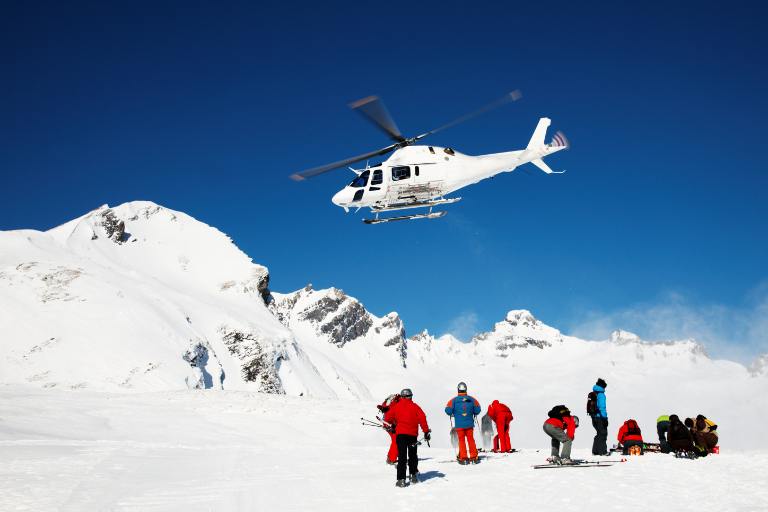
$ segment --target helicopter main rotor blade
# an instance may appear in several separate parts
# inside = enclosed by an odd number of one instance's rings
[[[396,142],[402,142],[406,140],[394,122],[380,98],[376,96],[370,96],[356,101],[349,104],[349,107],[358,112],[380,129],[386,133],[389,137]]]
[[[501,98],[478,109],[470,113],[464,115],[446,124],[417,136],[413,138],[414,142],[419,140],[425,137],[454,126],[504,105],[510,102],[519,100],[522,96],[521,90],[514,90]]]
[[[335,162],[306,170],[301,172],[292,174],[290,178],[295,181],[302,181],[306,179],[356,162],[385,154],[397,148],[399,144],[394,144],[384,148],[374,151]]]

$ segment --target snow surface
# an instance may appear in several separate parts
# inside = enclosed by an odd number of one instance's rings
[[[694,340],[648,342],[623,330],[604,341],[583,340],[561,333],[523,309],[512,310],[489,332],[476,334],[469,343],[424,332],[407,339],[403,320],[394,312],[377,318],[358,300],[337,289],[315,290],[309,287],[287,294],[269,293],[269,271],[239,250],[225,234],[184,214],[147,202],[132,202],[113,208],[104,206],[50,231],[0,231],[0,510],[350,510],[354,509],[453,510],[472,488],[472,507],[541,509],[598,507],[628,510],[667,506],[685,511],[705,505],[724,510],[768,510],[761,470],[768,458],[764,448],[762,426],[767,424],[768,356],[759,357],[750,368],[730,361],[712,360]],[[586,395],[598,376],[608,380],[609,442],[624,419],[635,417],[649,440],[655,440],[655,417],[673,412],[683,417],[703,413],[718,423],[723,455],[692,462],[651,454],[610,468],[533,471],[529,465],[542,462],[550,446],[540,427],[550,407],[563,402],[583,419],[576,441],[576,456],[586,455],[594,433],[584,411]],[[511,426],[512,445],[523,453],[493,457],[478,467],[455,467],[447,439],[449,421],[441,409],[463,380],[485,408],[495,398],[509,405],[516,417]],[[423,487],[394,491],[394,470],[383,463],[388,437],[379,430],[360,426],[359,417],[374,417],[376,401],[410,386],[436,434],[434,448],[422,450]]]
[[[423,512],[457,510],[657,510],[698,511],[702,510],[755,511],[768,510],[768,489],[765,485],[766,451],[746,452],[724,449],[722,454],[696,460],[675,459],[672,455],[650,454],[605,468],[531,469],[548,455],[548,439],[540,430],[541,417],[519,420],[540,431],[537,445],[516,455],[491,455],[478,466],[459,466],[454,461],[445,426],[433,415],[429,419],[437,429],[432,447],[421,446],[419,467],[425,481],[414,487],[396,490],[394,469],[384,463],[388,437],[382,430],[360,426],[357,417],[372,415],[373,403],[347,400],[326,400],[245,392],[213,390],[121,394],[33,389],[29,387],[2,386],[0,392],[3,409],[0,424],[0,511],[295,511],[314,510],[338,512],[411,510]],[[592,429],[584,426],[577,431],[575,456],[586,456]]]

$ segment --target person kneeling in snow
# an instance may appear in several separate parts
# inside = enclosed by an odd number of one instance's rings
[[[487,414],[495,423],[497,435],[493,438],[493,452],[498,452],[507,453],[511,452],[511,444],[509,434],[509,427],[510,423],[513,419],[512,413],[508,406],[495,399],[488,408]]]
[[[546,434],[551,437],[552,456],[551,459],[553,463],[560,464],[570,464],[571,449],[573,441],[575,437],[575,430],[578,426],[578,417],[572,416],[569,409],[563,405],[559,405],[552,408],[548,413],[549,419],[544,422],[543,429]],[[560,446],[561,442],[563,446],[561,454],[560,452]]]
[[[626,455],[633,454],[642,455],[644,450],[643,445],[643,441],[640,428],[634,419],[629,419],[622,424],[617,436],[618,443],[623,449],[623,454]]]
[[[386,458],[386,462],[391,465],[396,465],[398,458],[398,452],[395,433],[391,426],[385,425],[385,429],[390,436],[390,447]],[[398,402],[400,398],[400,394],[392,394],[385,399],[380,405],[376,405],[378,409],[382,414],[386,414],[391,407]]]
[[[410,476],[410,484],[418,483],[418,457],[417,452],[418,442],[417,438],[419,426],[424,434],[424,440],[429,441],[431,436],[431,432],[427,422],[425,414],[421,408],[412,401],[413,394],[411,390],[407,388],[401,391],[400,395],[401,399],[387,411],[384,417],[384,421],[395,426],[396,443],[398,452],[397,475],[396,487],[406,487],[406,466],[408,467]]]
[[[672,451],[676,453],[694,453],[696,452],[692,435],[688,428],[680,420],[678,416],[674,414],[669,416],[669,427],[667,433],[667,441]]]
[[[703,449],[708,453],[712,453],[715,446],[717,446],[718,442],[717,424],[703,415],[699,414],[692,422],[691,432],[697,445]],[[686,420],[687,425],[688,420]]]

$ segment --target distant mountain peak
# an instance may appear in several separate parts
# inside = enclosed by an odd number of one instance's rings
[[[619,344],[636,343],[641,343],[641,340],[639,336],[631,332],[624,330],[618,329],[611,332],[609,340],[613,343]]]

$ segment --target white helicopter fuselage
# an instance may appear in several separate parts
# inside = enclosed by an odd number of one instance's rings
[[[545,172],[554,173],[541,159],[566,147],[561,145],[545,144],[544,139],[550,120],[542,117],[527,149],[475,156],[466,155],[449,148],[413,145],[398,149],[384,163],[353,171],[358,175],[350,184],[333,196],[332,202],[345,209],[368,207],[375,211],[424,206],[462,188],[504,172],[509,172],[526,163],[533,163]]]

